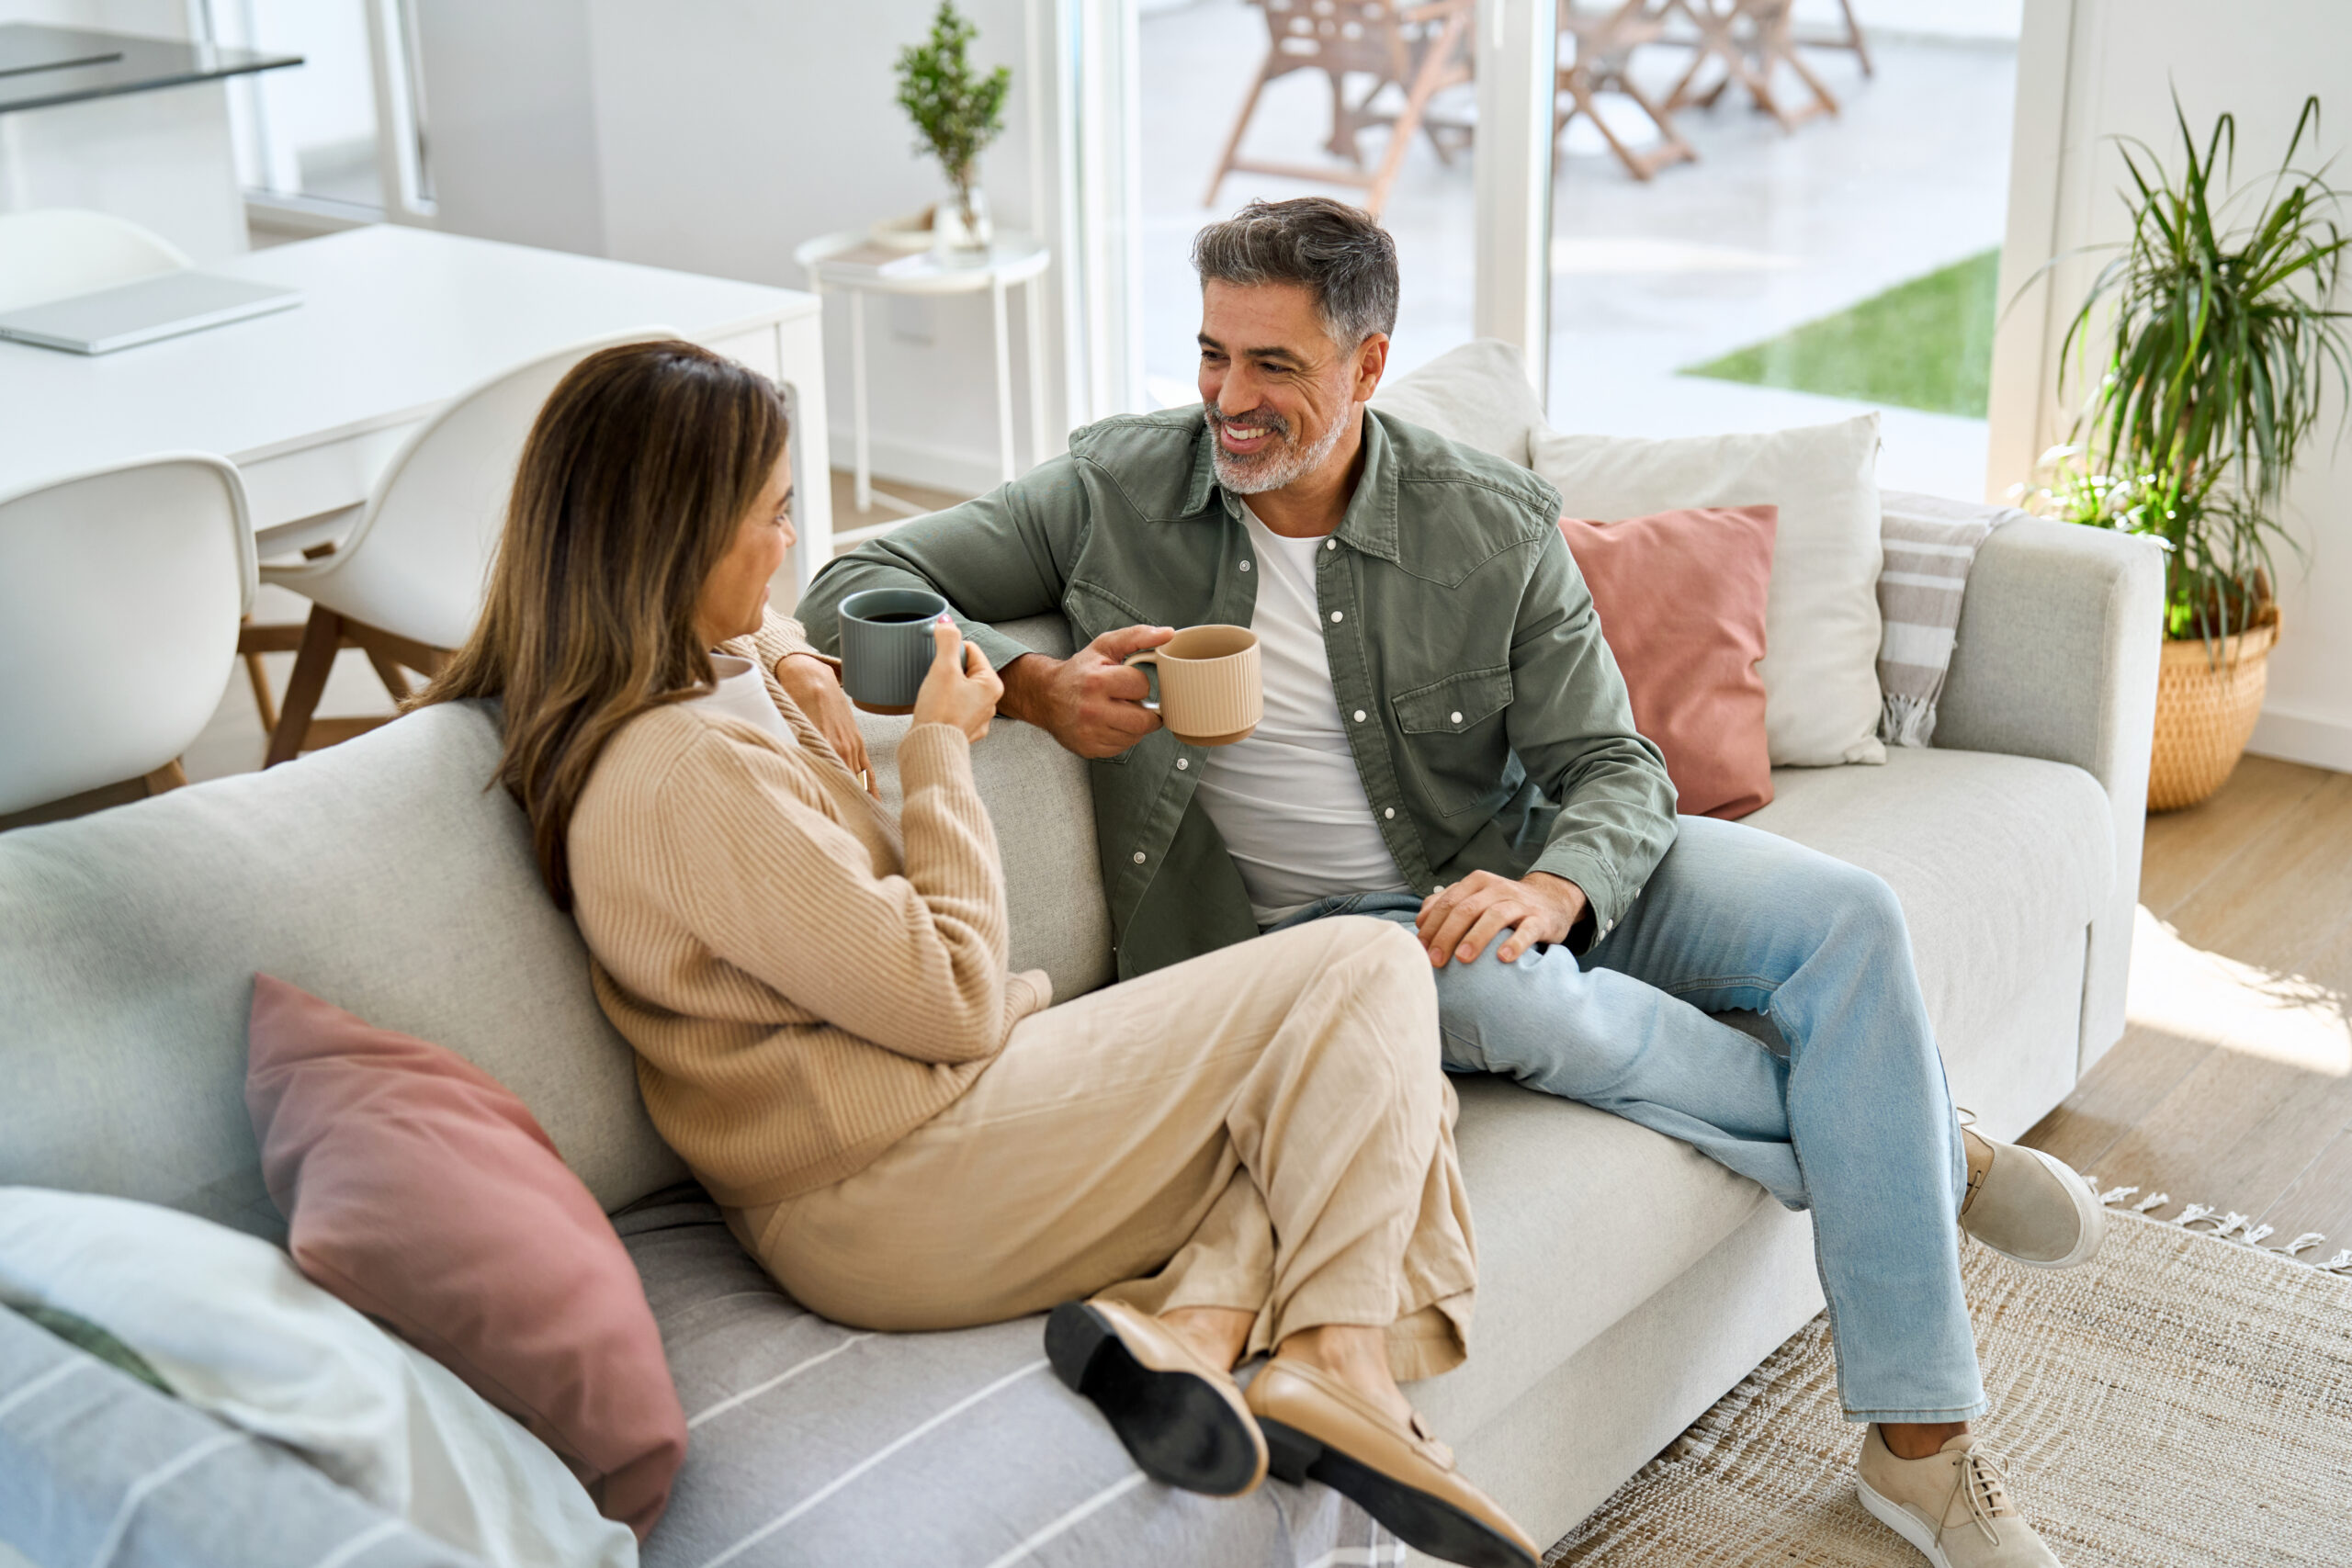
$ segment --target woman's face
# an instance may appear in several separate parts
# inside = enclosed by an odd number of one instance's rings
[[[788,451],[775,465],[765,486],[737,525],[732,544],[704,582],[696,610],[696,629],[706,648],[757,631],[762,624],[771,579],[781,567],[797,537],[789,515],[792,490]]]

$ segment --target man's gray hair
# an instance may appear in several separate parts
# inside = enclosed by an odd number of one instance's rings
[[[1393,333],[1398,299],[1398,271],[1393,238],[1361,209],[1330,197],[1312,197],[1277,202],[1253,201],[1230,219],[1207,226],[1196,235],[1192,261],[1203,283],[1214,280],[1242,287],[1290,283],[1313,290],[1326,331],[1342,350],[1351,350],[1374,333]]]

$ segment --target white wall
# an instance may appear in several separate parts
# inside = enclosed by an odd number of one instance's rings
[[[862,0],[856,5],[767,4],[758,0],[421,0],[425,118],[441,229],[793,288],[808,286],[791,254],[804,240],[922,209],[946,194],[934,161],[913,151],[913,130],[893,101],[897,51],[926,35],[936,0]],[[967,491],[990,488],[999,479],[992,338],[986,294],[936,301],[869,301],[867,328],[876,471]],[[1030,130],[1033,63],[1026,20],[1035,0],[962,0],[980,33],[973,50],[980,65],[1013,67],[1005,135],[982,157],[983,182],[1001,229],[1038,228]],[[847,300],[831,299],[825,322],[835,463],[848,464],[851,411]],[[1015,293],[1012,321],[1021,461],[1029,464],[1023,299]]]
[[[594,32],[595,97],[603,154],[602,189],[608,254],[622,259],[805,288],[791,253],[805,240],[922,209],[947,194],[935,161],[914,151],[914,131],[894,101],[897,52],[926,36],[935,0],[866,0],[849,6],[775,6],[732,0],[676,0],[656,8],[636,0],[589,0]],[[969,490],[990,488],[999,479],[991,325],[986,294],[936,301],[869,301],[866,324],[875,464],[880,472]],[[1004,136],[981,158],[981,177],[1000,228],[1035,229],[1028,131],[1030,73],[1023,0],[963,0],[979,35],[972,49],[982,69],[1008,63],[1015,75]],[[848,302],[829,300],[825,328],[836,461],[846,465],[851,421]],[[1027,465],[1025,399],[1018,367],[1023,335],[1018,295],[1012,322],[1017,419]]]
[[[2223,8],[2203,0],[2029,0],[2020,64],[2011,217],[2003,266],[2005,299],[2038,259],[2123,236],[2129,230],[2118,188],[2125,177],[2113,136],[2139,136],[2178,167],[2170,90],[2176,88],[2192,128],[2209,129],[2222,110],[2236,115],[2239,181],[2274,168],[2306,96],[2317,93],[2324,106],[2323,138],[2307,161],[2312,165],[2352,149],[2352,6],[2340,0],[2238,0]],[[2310,555],[2309,575],[2288,569],[2280,595],[2285,635],[2269,665],[2269,694],[2253,748],[2267,754],[2352,771],[2352,445],[2335,445],[2339,410],[2331,402],[2288,496],[2289,524]],[[2071,413],[2048,383],[2063,328],[2093,263],[2072,264],[2011,317],[1996,345],[1988,491],[1997,497],[2030,468],[2033,456],[2065,434]]]

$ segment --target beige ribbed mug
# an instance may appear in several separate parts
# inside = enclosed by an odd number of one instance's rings
[[[1166,645],[1132,655],[1125,661],[1130,667],[1151,662],[1158,670],[1159,702],[1143,705],[1160,713],[1167,728],[1182,740],[1195,745],[1221,747],[1250,736],[1264,715],[1258,637],[1248,628],[1227,625],[1204,625],[1179,630]]]

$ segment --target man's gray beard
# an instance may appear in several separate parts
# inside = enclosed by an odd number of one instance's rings
[[[1344,430],[1345,420],[1336,420],[1312,446],[1295,449],[1287,457],[1277,451],[1246,462],[1234,458],[1223,446],[1216,427],[1212,423],[1213,462],[1216,479],[1223,489],[1235,495],[1255,495],[1284,488],[1318,468],[1334,449]]]

